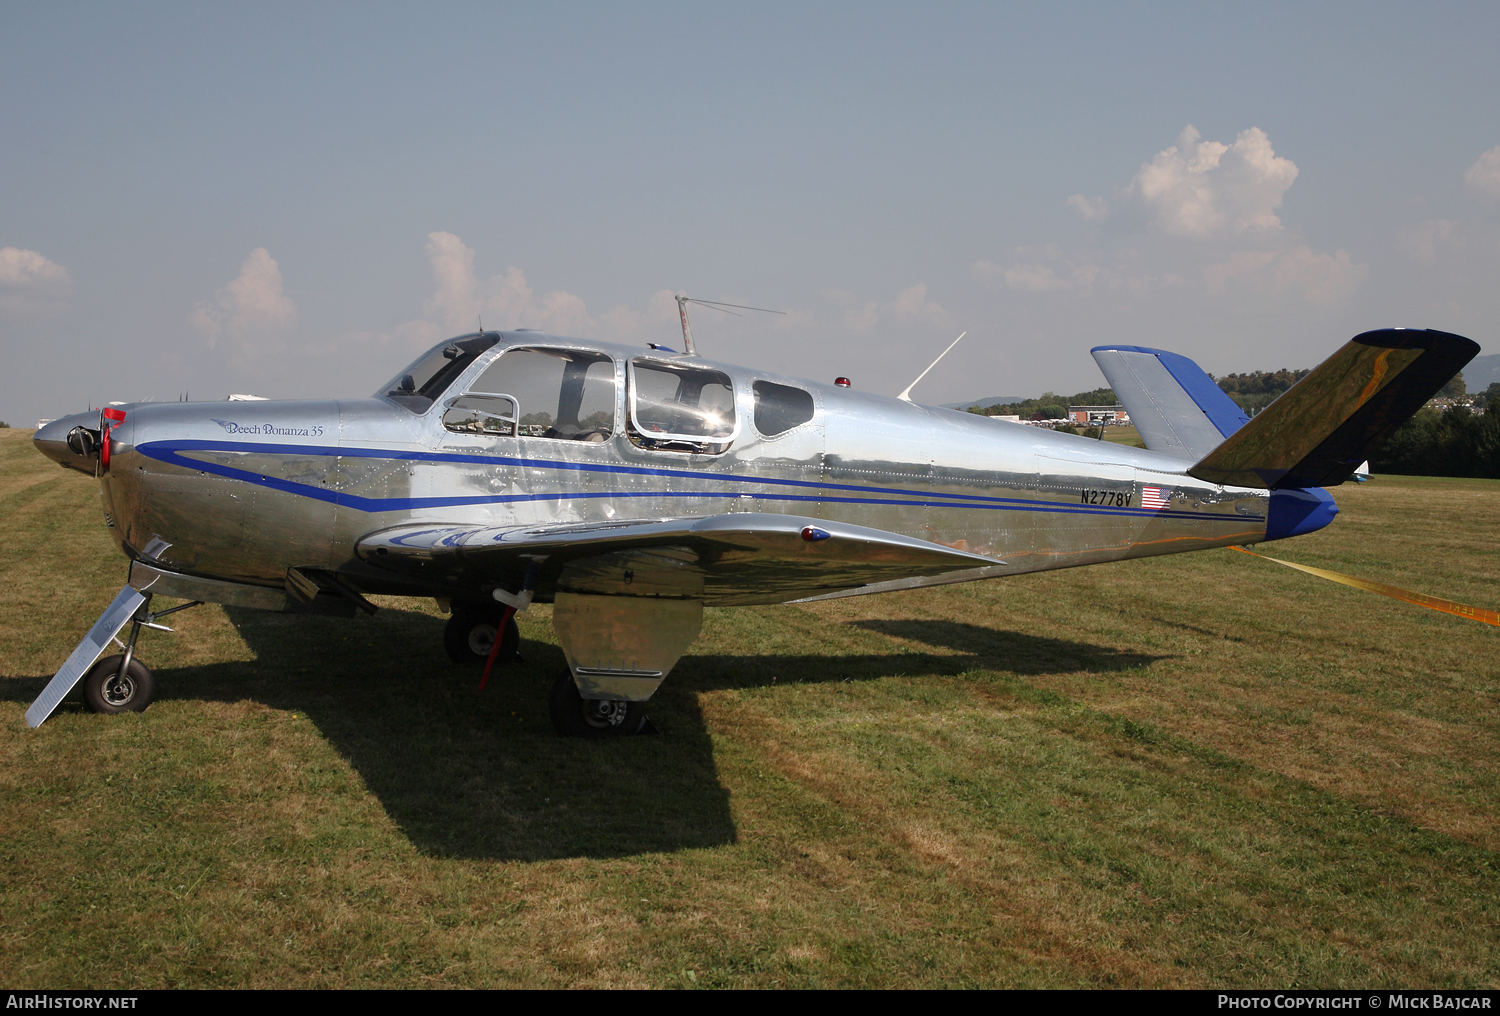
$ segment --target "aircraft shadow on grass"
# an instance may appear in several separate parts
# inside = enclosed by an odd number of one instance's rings
[[[947,621],[859,621],[864,629],[959,652],[839,656],[818,654],[742,656],[688,655],[652,701],[650,713],[663,735],[595,742],[558,737],[550,726],[546,699],[552,680],[566,664],[557,646],[523,639],[523,661],[496,670],[483,692],[475,669],[450,665],[440,651],[442,618],[387,608],[373,621],[290,616],[228,607],[224,609],[255,660],[157,670],[158,700],[245,702],[306,714],[417,848],[432,855],[507,860],[616,857],[735,843],[736,829],[696,693],[723,688],[875,679],[899,675],[956,675],[986,665],[1024,674],[1064,670],[1110,672],[1139,667],[1157,658],[1097,646]],[[28,702],[46,678],[8,682],[3,697]]]
[[[966,655],[961,657],[942,656],[935,659],[964,661],[962,669],[995,668],[1023,675],[1066,672],[1110,673],[1140,668],[1171,655],[1152,655],[1122,651],[1109,647],[939,619],[901,619],[897,620],[869,620],[850,622],[851,626],[912,642],[948,649]]]

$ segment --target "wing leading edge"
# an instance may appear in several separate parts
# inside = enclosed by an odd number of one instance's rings
[[[734,513],[703,517],[625,520],[518,527],[431,524],[402,526],[370,533],[357,543],[357,554],[371,566],[459,588],[501,585],[517,590],[530,570],[538,593],[546,598],[558,591],[699,599],[719,605],[781,602],[909,579],[929,579],[953,573],[1003,567],[1002,561],[895,533],[819,519],[764,513]]]

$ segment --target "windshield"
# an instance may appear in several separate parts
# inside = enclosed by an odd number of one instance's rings
[[[499,337],[498,333],[488,333],[451,340],[434,347],[394,378],[377,393],[390,398],[414,412],[423,413],[480,354],[497,344]]]

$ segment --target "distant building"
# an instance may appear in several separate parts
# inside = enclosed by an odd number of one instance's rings
[[[1121,404],[1112,406],[1070,406],[1067,411],[1067,418],[1070,423],[1085,425],[1129,425],[1129,414]]]

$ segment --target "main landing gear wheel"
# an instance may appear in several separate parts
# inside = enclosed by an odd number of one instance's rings
[[[483,665],[489,657],[504,608],[499,605],[455,604],[450,618],[444,627],[444,647],[451,661],[456,664],[472,664]],[[519,657],[519,630],[513,616],[506,625],[496,663],[505,664]]]
[[[564,670],[555,681],[549,696],[549,712],[555,728],[560,735],[600,739],[640,733],[655,733],[656,729],[646,715],[644,703],[603,700],[586,700],[582,698],[570,671]]]
[[[83,696],[88,708],[97,713],[116,714],[128,711],[143,712],[155,698],[154,676],[148,668],[133,656],[123,675],[120,671],[124,656],[117,654],[98,661],[83,678]]]

